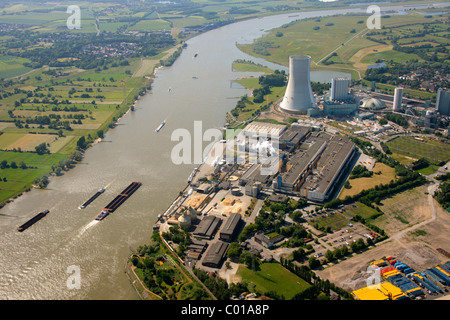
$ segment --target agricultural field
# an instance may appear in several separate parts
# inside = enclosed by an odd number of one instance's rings
[[[299,277],[286,269],[278,263],[261,263],[258,271],[252,271],[244,266],[240,265],[236,275],[242,279],[255,286],[255,289],[263,293],[270,291],[274,291],[288,299],[290,299],[298,293],[311,286],[309,284]]]
[[[381,22],[383,26],[382,31],[366,29],[366,16],[349,15],[307,19],[289,23],[279,28],[271,30],[252,44],[238,44],[239,48],[248,54],[266,59],[272,62],[288,66],[290,55],[303,54],[311,56],[311,70],[332,70],[351,73],[354,79],[364,78],[364,74],[370,65],[377,63],[390,61],[401,64],[407,61],[413,61],[424,62],[424,55],[434,55],[433,49],[421,48],[422,45],[428,45],[432,48],[443,45],[449,47],[448,38],[445,34],[446,26],[440,21],[449,15],[427,15],[427,10],[411,10],[407,15],[383,16]],[[400,47],[409,46],[418,51],[410,52],[394,50],[393,38]],[[446,53],[440,49],[437,53],[437,57],[446,58]],[[427,33],[427,43],[423,43],[423,34]]]
[[[396,153],[401,155],[418,159],[423,157],[427,159],[431,162],[435,164],[439,164],[441,162],[446,162],[450,160],[450,148],[448,144],[427,138],[423,138],[425,141],[419,141],[412,137],[407,136],[403,137],[398,137],[386,143],[390,149],[394,154]]]

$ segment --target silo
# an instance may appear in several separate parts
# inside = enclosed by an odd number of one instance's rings
[[[285,94],[280,104],[280,107],[288,112],[301,113],[305,114],[309,108],[316,108],[310,82],[310,63],[311,57],[304,55],[295,55],[289,57],[289,79]]]

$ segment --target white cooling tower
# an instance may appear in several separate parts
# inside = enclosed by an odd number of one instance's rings
[[[310,63],[311,57],[303,55],[295,55],[289,57],[289,79],[285,94],[280,105],[281,108],[287,111],[294,112],[306,113],[309,108],[316,108],[310,82]]]

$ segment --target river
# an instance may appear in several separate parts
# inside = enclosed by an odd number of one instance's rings
[[[0,299],[75,299],[98,300],[139,299],[124,273],[124,265],[132,249],[149,241],[157,215],[165,211],[186,184],[186,180],[196,164],[174,165],[171,160],[171,151],[176,142],[171,141],[171,133],[178,128],[185,128],[193,132],[193,122],[201,119],[204,131],[209,128],[219,128],[224,125],[226,112],[232,109],[238,99],[248,91],[231,85],[232,80],[242,77],[245,73],[232,72],[232,62],[237,59],[251,60],[273,67],[261,59],[254,59],[238,50],[234,44],[249,42],[262,35],[265,31],[296,19],[350,12],[365,12],[364,9],[354,8],[330,12],[322,11],[272,16],[232,24],[200,35],[188,41],[188,46],[172,66],[158,71],[151,92],[138,101],[134,112],[130,112],[121,119],[117,127],[107,132],[104,140],[88,150],[82,162],[61,177],[53,177],[47,190],[33,190],[20,197],[0,210]],[[117,210],[103,221],[93,222],[102,208],[130,183],[137,180],[144,184]],[[17,232],[16,228],[37,213],[46,209],[51,210],[47,216],[24,232]],[[71,288],[67,283],[72,265],[79,269],[80,288]],[[78,210],[79,206],[100,188],[106,186],[106,192],[84,210]],[[153,132],[164,119],[167,123],[159,133]]]

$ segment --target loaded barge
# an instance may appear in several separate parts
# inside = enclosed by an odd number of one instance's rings
[[[21,232],[25,230],[32,225],[41,219],[49,213],[49,210],[46,210],[39,213],[35,216],[26,222],[22,225],[17,228],[18,231]]]
[[[124,202],[143,184],[140,182],[134,181],[109,203],[96,218],[95,220],[99,220],[98,221],[102,220],[108,215],[113,212]]]
[[[79,209],[83,209],[85,208],[91,203],[106,190],[102,188],[103,189],[98,190],[96,194],[95,194],[88,200],[80,206],[79,205]]]

